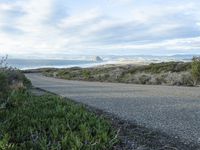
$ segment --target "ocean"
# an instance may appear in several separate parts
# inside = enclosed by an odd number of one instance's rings
[[[109,56],[99,56],[104,60],[99,62],[91,59],[93,57],[89,56],[81,56],[79,60],[77,56],[75,60],[63,59],[18,59],[8,58],[7,62],[9,66],[20,69],[24,70],[27,69],[46,68],[61,68],[80,67],[84,67],[82,68],[96,66],[100,65],[111,64],[117,64],[124,63],[128,62],[133,64],[136,63],[155,63],[171,61],[180,61],[187,62],[192,60],[193,55],[184,55],[164,56],[146,56],[142,55],[126,56],[117,56],[113,55]]]
[[[23,70],[29,69],[46,68],[62,68],[79,67],[88,67],[103,64],[102,62],[89,61],[83,60],[65,60],[47,59],[8,59],[7,62],[8,66],[10,66],[14,68],[17,68]]]

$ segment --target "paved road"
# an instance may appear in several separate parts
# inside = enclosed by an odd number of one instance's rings
[[[141,125],[148,127],[146,128],[154,129],[165,132],[173,136],[179,136],[185,142],[200,142],[200,88],[188,87],[157,86],[149,85],[120,84],[114,83],[85,82],[81,81],[71,81],[51,78],[45,77],[39,74],[27,74],[27,76],[32,82],[34,86],[56,93],[62,96],[70,98],[76,101],[84,103],[98,108],[111,113],[115,114],[124,119],[136,122]]]

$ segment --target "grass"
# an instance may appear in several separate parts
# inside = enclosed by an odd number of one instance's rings
[[[36,149],[34,150],[43,149],[71,149],[77,150],[80,149],[111,149],[113,145],[117,143],[116,132],[112,128],[108,121],[102,118],[99,118],[92,113],[87,111],[84,107],[73,103],[73,102],[63,100],[63,99],[57,96],[48,95],[40,96],[35,96],[24,90],[16,92],[12,92],[5,106],[0,108],[0,149]]]

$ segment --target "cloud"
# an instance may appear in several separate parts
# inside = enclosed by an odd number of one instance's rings
[[[23,0],[17,0],[5,1],[0,0],[0,54],[6,53],[16,55],[37,53],[42,54],[58,53],[63,54],[98,54],[135,54],[140,53],[147,54],[159,53],[163,54],[174,53],[197,53],[200,48],[200,21],[199,17],[200,13],[199,9],[200,2],[196,0],[171,1],[151,0],[138,1],[132,0],[120,0],[116,1],[110,0],[93,1],[91,0],[79,1],[51,0]]]

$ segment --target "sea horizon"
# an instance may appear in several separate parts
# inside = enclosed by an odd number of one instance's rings
[[[174,61],[190,62],[193,57],[198,55],[194,55],[190,54],[191,55],[178,55],[164,56],[144,55],[130,55],[132,56],[124,55],[115,55],[99,56],[102,60],[103,61],[98,61],[94,60],[94,56],[76,56],[65,58],[51,58],[47,59],[41,58],[35,58],[31,59],[29,58],[25,59],[19,58],[8,58],[7,61],[8,66],[23,70],[31,69],[46,68],[64,68],[79,67],[84,68],[97,66],[109,64],[143,64],[156,63]]]

